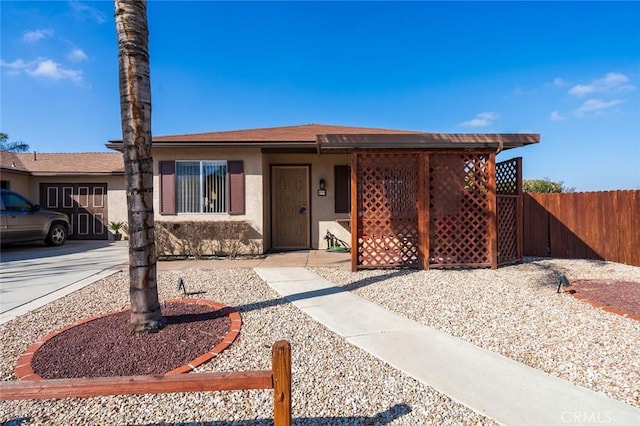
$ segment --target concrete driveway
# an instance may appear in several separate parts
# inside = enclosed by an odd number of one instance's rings
[[[128,267],[128,243],[124,241],[113,242],[109,241],[68,241],[65,245],[58,247],[47,247],[40,243],[18,245],[2,247],[0,254],[0,324],[32,310],[83,287],[114,272]]]

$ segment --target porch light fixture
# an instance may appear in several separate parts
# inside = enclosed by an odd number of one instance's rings
[[[317,192],[318,194],[318,196],[326,196],[326,191],[325,186],[326,182],[324,178],[321,178],[319,181],[319,188]]]

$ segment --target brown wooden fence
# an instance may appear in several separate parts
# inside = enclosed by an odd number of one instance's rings
[[[602,259],[631,265],[640,266],[640,190],[622,190],[618,191],[546,194],[527,193],[524,197],[524,256],[547,256],[563,258]]]
[[[275,343],[272,348],[272,370],[222,373],[195,373],[167,376],[141,376],[68,379],[28,380],[8,382],[0,382],[0,400],[39,399],[51,399],[75,397],[81,398],[108,395],[122,395],[234,390],[251,389],[273,389],[274,419],[274,426],[290,426],[292,422],[291,403],[291,350],[289,342],[282,340]]]

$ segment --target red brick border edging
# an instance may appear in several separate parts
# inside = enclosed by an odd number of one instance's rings
[[[575,298],[582,301],[587,303],[598,309],[611,313],[619,315],[633,320],[640,321],[640,315],[637,315],[625,312],[608,305],[606,305],[588,298],[580,293],[575,287],[570,285],[563,288],[563,292],[571,294]]]
[[[214,357],[219,354],[232,344],[238,336],[242,325],[242,321],[239,313],[232,308],[219,303],[203,299],[197,299],[186,298],[180,299],[167,300],[166,303],[180,303],[204,305],[214,308],[216,310],[226,310],[231,321],[230,329],[221,342],[209,351],[184,365],[168,372],[164,375],[175,375],[189,372],[201,365],[209,361]],[[120,311],[112,312],[84,319],[48,334],[37,342],[31,345],[22,353],[17,362],[15,373],[18,380],[44,380],[41,376],[36,373],[31,366],[31,362],[36,351],[47,341],[57,335],[72,328],[96,319],[130,310],[128,308]]]

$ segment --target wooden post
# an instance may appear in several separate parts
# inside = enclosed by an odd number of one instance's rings
[[[429,224],[430,220],[429,197],[429,154],[425,152],[421,152],[418,156],[418,203],[417,207],[418,219],[418,251],[419,257],[418,261],[421,269],[425,270],[429,270]]]
[[[358,166],[358,153],[354,151],[351,155],[351,210],[350,214],[351,236],[351,271],[354,272],[357,270],[357,261],[359,253],[359,240],[358,236],[359,230],[359,223],[358,196],[357,180]]]
[[[137,376],[61,379],[10,381],[0,381],[0,400],[72,398],[81,398],[110,395],[158,394],[162,393],[216,391],[250,389],[274,389],[274,426],[292,426],[291,365],[291,346],[287,340],[279,340],[272,346],[272,371],[249,371],[221,373],[197,373],[166,376]]]
[[[291,426],[292,422],[291,379],[291,347],[289,341],[281,340],[275,343],[272,348],[272,364],[273,378],[274,400],[274,426]]]
[[[524,224],[523,201],[522,178],[522,157],[516,157],[516,185],[517,205],[516,212],[517,246],[517,263],[523,263],[524,230]]]
[[[497,243],[497,208],[496,185],[496,168],[495,163],[496,153],[490,153],[488,157],[487,167],[489,176],[488,187],[488,211],[489,215],[488,224],[488,241],[489,245],[488,250],[490,264],[492,269],[497,269],[498,264]]]

